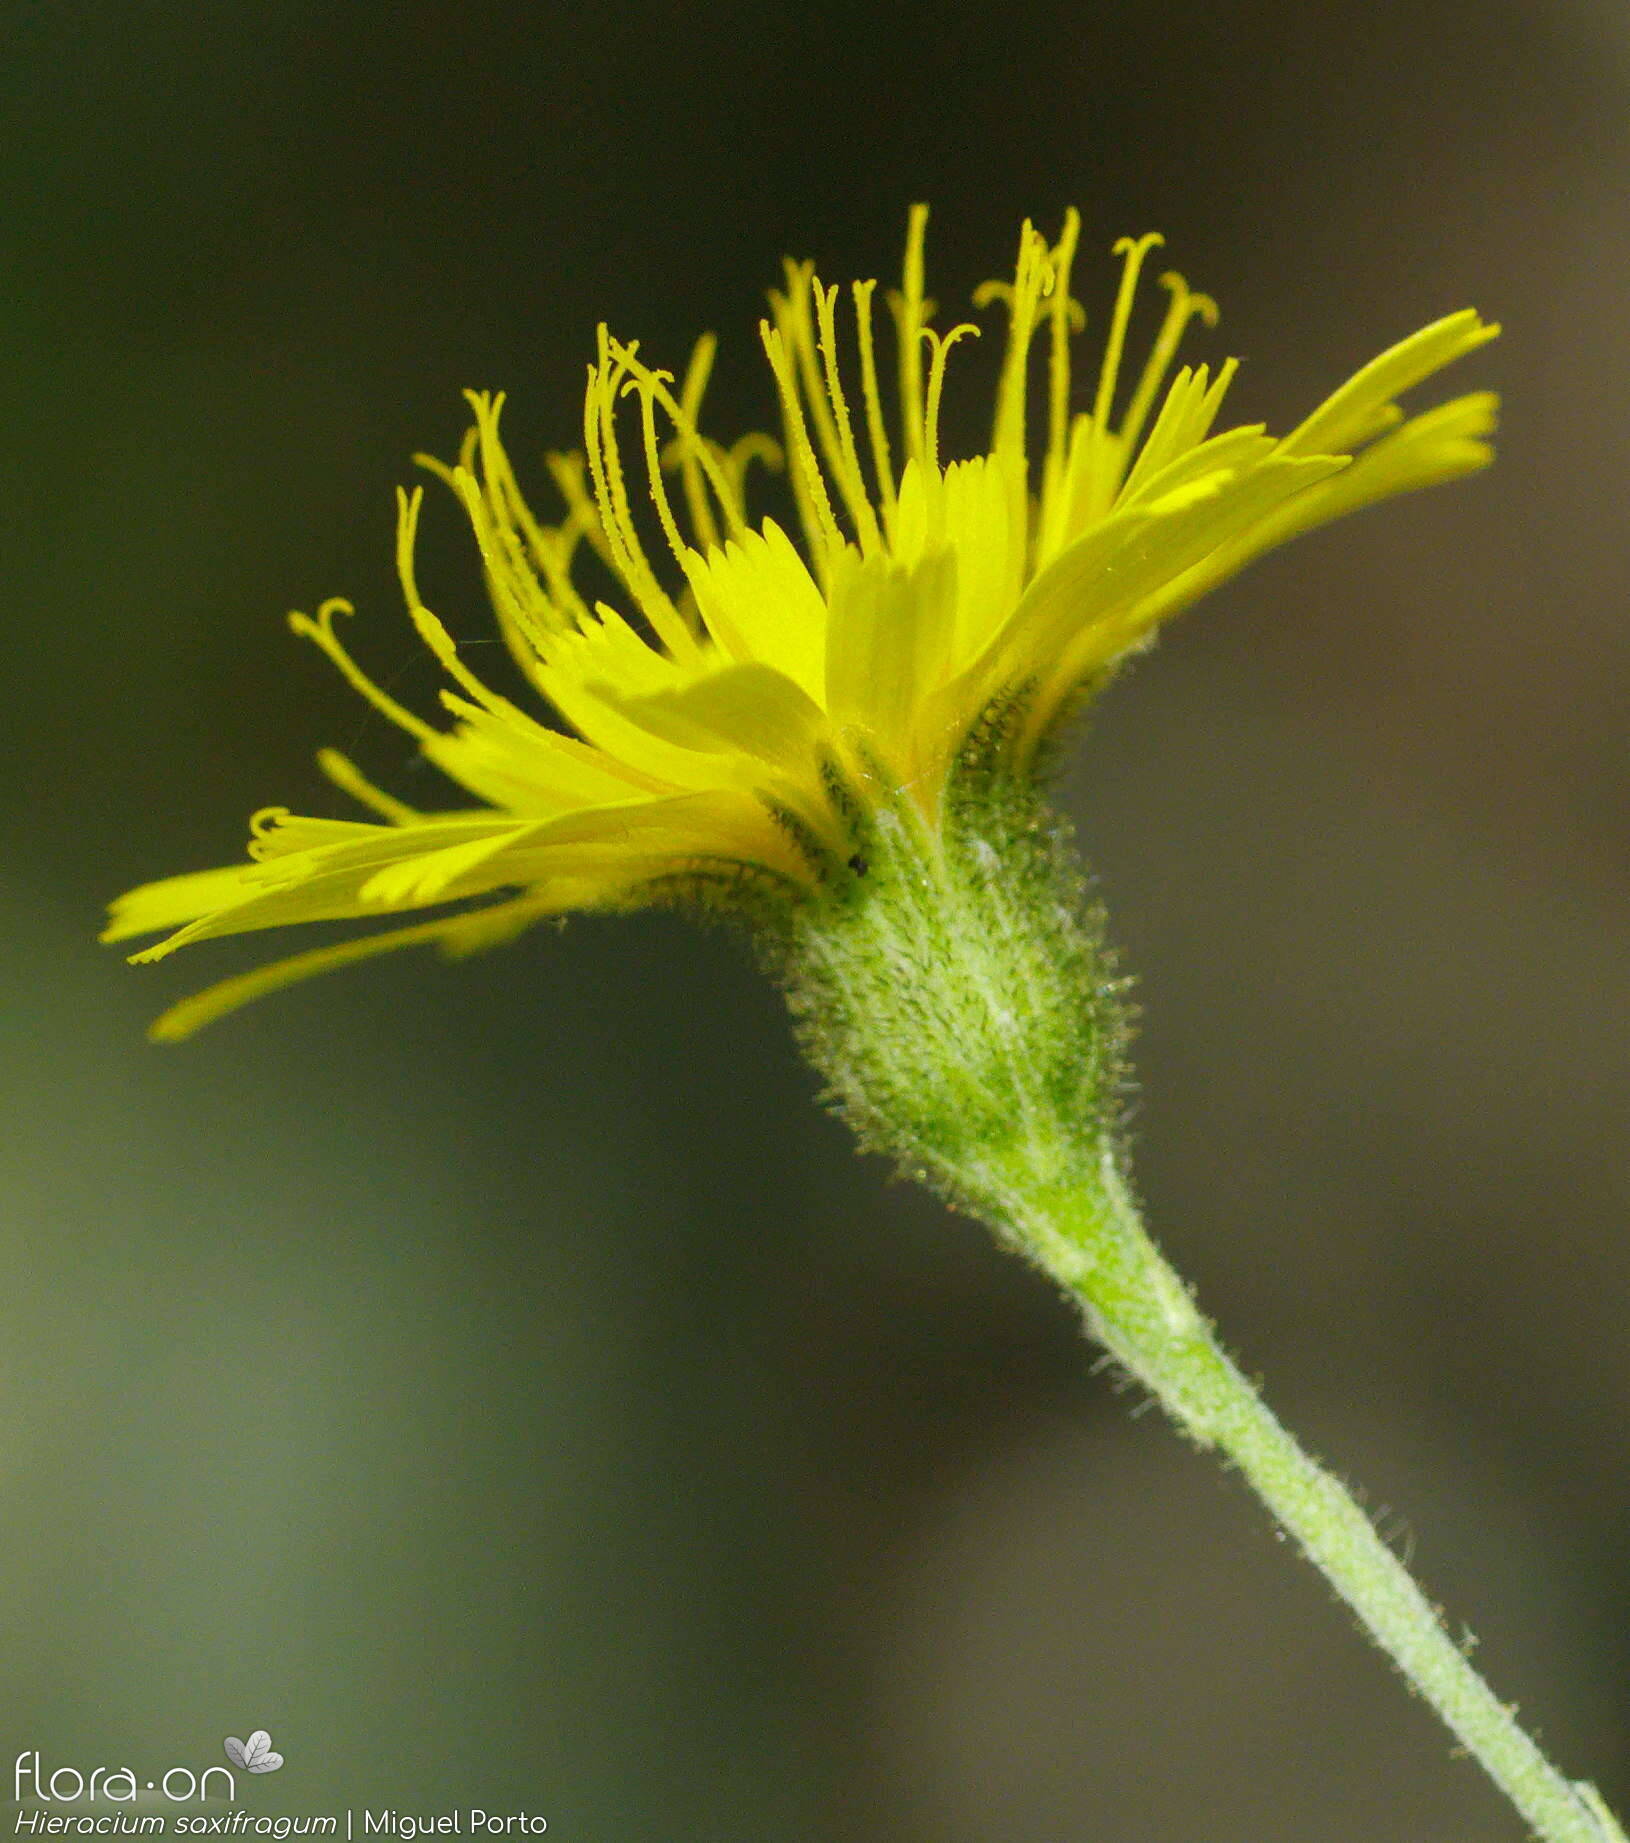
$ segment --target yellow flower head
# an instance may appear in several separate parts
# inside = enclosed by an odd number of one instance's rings
[[[583,455],[549,457],[565,516],[545,525],[523,498],[498,433],[502,398],[471,394],[474,421],[456,466],[424,461],[459,497],[474,529],[500,630],[522,676],[562,727],[494,692],[472,671],[420,594],[413,562],[422,491],[399,494],[398,566],[410,616],[447,677],[445,729],[405,708],[362,672],[334,629],[340,600],[290,621],[478,807],[420,812],[374,787],[336,751],[318,756],[328,777],[378,817],[370,823],[264,811],[253,819],[248,863],[148,883],[118,899],[105,940],[176,930],[134,959],[154,960],[193,940],[296,922],[377,917],[459,903],[425,922],[310,951],[218,986],[165,1014],[153,1034],[174,1039],[256,995],[325,969],[419,941],[466,953],[568,909],[636,906],[681,887],[820,901],[856,875],[856,816],[909,800],[931,828],[970,745],[1003,772],[1029,776],[1067,713],[1162,622],[1274,544],[1362,505],[1486,465],[1496,399],[1477,392],[1406,419],[1394,398],[1497,333],[1468,309],[1435,322],[1370,362],[1283,439],[1253,425],[1212,433],[1236,364],[1171,368],[1190,320],[1216,321],[1215,305],[1170,273],[1162,325],[1135,376],[1122,365],[1139,275],[1158,236],[1117,243],[1122,272],[1087,408],[1073,404],[1070,348],[1085,319],[1070,291],[1079,220],[1070,212],[1055,244],[1025,224],[1012,281],[986,283],[974,304],[1003,310],[1007,332],[988,451],[951,463],[940,455],[940,405],[949,352],[974,326],[935,331],[924,285],[925,207],[912,212],[901,288],[887,295],[896,378],[886,401],[874,332],[874,282],[842,292],[792,262],[760,331],[780,402],[781,441],[753,434],[726,448],[698,427],[714,341],[700,341],[681,382],[602,330],[585,397]],[[748,511],[747,470],[754,460],[786,470],[802,542]],[[592,598],[582,579],[596,573],[623,605]]]

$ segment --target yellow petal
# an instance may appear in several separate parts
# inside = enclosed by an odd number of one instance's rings
[[[767,518],[759,531],[747,531],[704,557],[688,551],[683,562],[703,622],[726,656],[739,663],[762,662],[787,676],[819,704],[824,698],[826,605],[811,573],[783,530]]]
[[[1475,310],[1465,309],[1436,321],[1378,355],[1337,390],[1283,442],[1284,452],[1299,454],[1351,450],[1396,423],[1392,399],[1469,352],[1499,336],[1500,326],[1483,323]]]
[[[551,906],[533,895],[468,915],[442,919],[310,950],[224,980],[170,1008],[148,1030],[153,1041],[174,1042],[187,1038],[206,1025],[267,994],[333,970],[403,948],[437,942],[449,953],[460,954],[507,939],[550,912]]]
[[[1023,584],[1027,535],[1022,523],[1015,526],[1010,510],[1012,496],[1002,466],[992,457],[982,457],[946,467],[943,479],[942,518],[943,542],[955,555],[955,596],[944,649],[946,665],[954,671],[981,652],[1016,603]],[[925,694],[934,688],[941,661],[924,657],[932,675],[920,681]]]
[[[1210,475],[1116,513],[1054,561],[1030,587],[995,653],[1003,678],[1040,680],[1033,725],[1044,725],[1078,682],[1141,640],[1151,624],[1150,597],[1213,550],[1266,515],[1276,505],[1347,465],[1342,457],[1274,457],[1237,472]]]
[[[448,693],[443,700],[461,720],[456,729],[421,746],[428,759],[470,793],[522,816],[548,817],[583,806],[621,803],[643,794],[661,794],[672,790],[661,780],[583,742],[533,723],[521,726]]]
[[[173,880],[179,886],[165,899],[169,920],[154,923],[161,901],[142,904],[122,933],[146,932],[183,917],[174,913],[183,899],[199,905],[179,932],[132,957],[140,963],[160,959],[189,941],[299,922],[358,917],[377,912],[382,905],[365,899],[363,891],[370,878],[388,866],[427,859],[451,845],[530,834],[535,828],[501,814],[478,813],[406,826],[357,827],[371,837],[282,855],[270,862],[248,865],[237,877],[204,875]],[[494,873],[471,887],[465,877],[440,900],[502,886],[505,877]],[[409,900],[394,906],[415,906]]]
[[[375,871],[358,890],[359,904],[385,909],[424,906],[449,899],[452,894],[469,894],[472,877],[491,888],[495,879],[505,885],[521,881],[511,865],[503,865],[500,877],[493,868],[495,858],[523,849],[546,830],[544,822],[528,827],[509,827],[495,833],[416,854]]]
[[[918,709],[929,689],[943,680],[955,613],[960,556],[943,546],[909,567],[880,555],[863,560],[854,552],[834,574],[827,668],[830,710],[835,726],[857,726],[869,733],[876,751],[908,780],[916,773],[915,748]]]
[[[1153,622],[1169,619],[1264,553],[1298,535],[1395,494],[1437,484],[1480,470],[1493,460],[1493,450],[1484,439],[1495,426],[1498,399],[1490,393],[1476,393],[1445,404],[1409,420],[1360,453],[1348,467],[1291,498],[1167,585],[1148,608]]]
[[[642,728],[676,746],[720,756],[742,756],[777,769],[818,791],[815,768],[815,744],[825,722],[822,710],[796,682],[766,664],[729,665],[683,687],[639,697],[621,696],[613,685],[591,687],[608,704]]]
[[[265,885],[254,880],[258,867],[250,862],[191,873],[184,873],[138,886],[118,897],[109,906],[109,921],[99,940],[108,943],[174,928],[203,914],[245,900],[261,891]]]
[[[759,799],[745,792],[723,790],[674,796],[621,809],[602,809],[566,816],[542,829],[529,845],[516,851],[508,863],[519,883],[577,877],[594,881],[597,900],[611,900],[632,882],[695,868],[699,861],[752,863],[786,876],[807,876],[809,867]]]

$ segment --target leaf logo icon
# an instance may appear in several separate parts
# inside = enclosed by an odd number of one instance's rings
[[[236,1766],[255,1774],[271,1772],[281,1768],[284,1762],[282,1754],[272,1751],[270,1735],[266,1730],[255,1730],[246,1741],[229,1736],[224,1742],[224,1750],[229,1760]]]

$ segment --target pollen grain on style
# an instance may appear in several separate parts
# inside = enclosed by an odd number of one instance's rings
[[[852,873],[854,811],[908,797],[930,825],[968,738],[980,730],[1008,770],[1025,775],[1078,700],[1172,616],[1269,548],[1358,507],[1486,465],[1497,399],[1480,391],[1406,417],[1396,397],[1497,333],[1469,309],[1438,320],[1369,362],[1282,439],[1254,425],[1212,433],[1237,365],[1172,367],[1191,321],[1215,322],[1215,303],[1165,273],[1166,307],[1141,367],[1124,365],[1139,276],[1159,237],[1121,240],[1119,278],[1087,407],[1074,407],[1071,348],[1085,321],[1071,288],[1079,225],[1072,211],[1055,242],[1025,224],[1011,281],[986,283],[973,298],[1007,323],[988,450],[963,461],[941,455],[940,409],[949,355],[974,325],[936,330],[924,283],[925,207],[911,212],[901,287],[886,294],[894,378],[881,382],[874,282],[827,286],[807,263],[789,263],[760,332],[780,405],[780,433],[721,445],[699,426],[715,341],[702,338],[679,379],[601,329],[585,392],[582,454],[548,457],[563,515],[545,524],[524,498],[499,433],[503,397],[470,393],[473,421],[455,465],[419,458],[459,499],[474,530],[499,630],[540,711],[523,708],[478,678],[420,592],[414,560],[423,489],[399,493],[397,565],[411,620],[445,675],[443,728],[404,706],[365,673],[336,631],[343,600],[290,620],[475,805],[423,812],[378,788],[336,750],[317,757],[328,778],[375,816],[371,822],[297,816],[278,806],[255,815],[247,862],[143,885],[116,901],[105,940],[173,929],[137,961],[213,936],[316,920],[374,918],[453,903],[452,912],[312,950],[220,984],[165,1013],[153,1034],[176,1039],[251,998],[319,972],[417,942],[468,953],[570,909],[634,907],[680,879],[748,882],[808,901]],[[752,463],[785,468],[802,543],[749,508]],[[622,608],[592,596],[583,579],[594,571],[621,590]]]

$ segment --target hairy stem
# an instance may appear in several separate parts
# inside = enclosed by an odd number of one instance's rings
[[[1551,1843],[1606,1843],[1623,1835],[1591,1787],[1570,1782],[1543,1754],[1452,1639],[1426,1596],[1343,1484],[1305,1452],[1219,1345],[1179,1279],[1146,1235],[1126,1186],[1109,1170],[1096,1194],[1027,1196],[1024,1175],[1018,1172],[1009,1195],[1016,1226],[1043,1266],[1079,1300],[1095,1336],[1144,1382],[1197,1444],[1216,1450],[1235,1466],[1415,1689],[1435,1710],[1540,1837]],[[1104,1252],[1084,1266],[1077,1252],[1085,1242]]]

